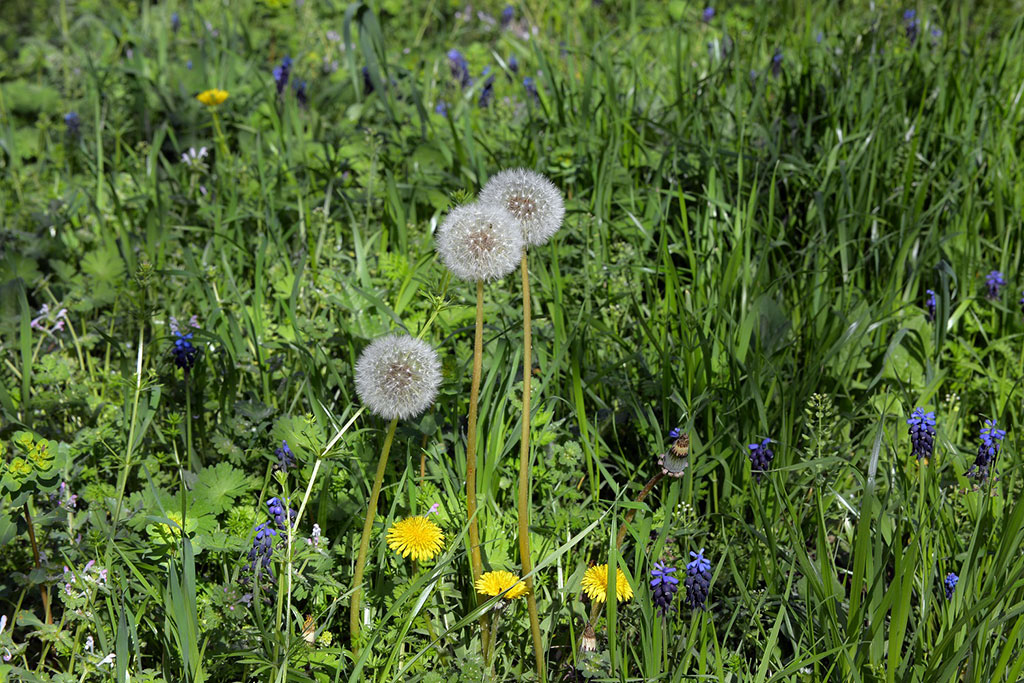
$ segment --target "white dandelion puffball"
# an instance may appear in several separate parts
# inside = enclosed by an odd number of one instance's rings
[[[372,413],[387,419],[407,419],[419,415],[431,406],[436,396],[441,380],[441,365],[436,352],[427,342],[410,336],[388,335],[375,340],[364,350],[355,366],[355,378],[356,390],[363,403]]]
[[[525,242],[532,247],[545,244],[561,226],[565,212],[563,197],[557,187],[546,177],[538,173],[522,168],[501,171],[490,179],[481,191],[479,199],[481,204],[502,206],[518,220]]]
[[[507,275],[518,267],[524,247],[523,236],[514,218],[504,209],[498,206],[487,206],[477,203],[455,207],[445,219],[437,231],[437,250],[445,266],[458,278],[471,281],[497,280]]]

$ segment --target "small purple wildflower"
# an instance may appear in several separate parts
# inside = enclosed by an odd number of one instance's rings
[[[976,459],[964,476],[976,477],[983,482],[989,477],[990,470],[999,451],[1002,440],[1006,438],[1006,431],[997,428],[997,420],[986,420],[980,436],[981,440]]]
[[[296,458],[285,440],[283,439],[281,447],[275,450],[275,454],[278,458],[278,462],[275,466],[276,470],[287,472],[287,470],[295,466],[296,464]]]
[[[777,78],[781,75],[782,70],[783,54],[781,48],[776,48],[776,49],[771,61],[771,67],[772,75]]]
[[[993,269],[986,277],[987,291],[987,298],[994,301],[999,298],[1001,288],[1007,284],[1001,272]]]
[[[926,303],[928,314],[928,318],[929,322],[934,322],[936,318],[937,303],[936,300],[936,294],[932,289],[927,289],[928,298]]]
[[[177,338],[172,349],[175,364],[180,368],[185,370],[189,370],[194,366],[198,350],[192,343],[193,333],[183,334],[179,331],[174,331]]]
[[[685,584],[687,590],[686,601],[693,609],[703,609],[709,593],[711,577],[711,564],[703,555],[704,549],[702,548],[696,553],[690,551],[690,556],[694,559],[686,565],[687,573]]]
[[[482,70],[481,78],[485,79],[479,97],[478,104],[480,108],[488,108],[494,92],[493,87],[495,77],[492,73],[489,65]]]
[[[172,32],[177,33],[181,26],[181,21],[178,12],[172,12],[170,19]]]
[[[267,501],[268,514],[273,517],[275,522],[279,528],[283,528],[285,525],[286,512],[285,503],[275,496]],[[293,509],[287,509],[287,517],[293,520],[298,513]]]
[[[704,9],[702,13],[702,19],[704,23],[710,23],[714,17],[716,13],[715,8],[709,6]]]
[[[472,79],[469,74],[468,62],[459,50],[452,48],[447,54],[448,62],[453,78],[455,78],[459,85],[464,88],[472,85]]]
[[[447,117],[448,111],[448,106],[444,101],[440,101],[435,105],[434,112],[444,117]]]
[[[959,580],[959,576],[952,572],[951,572],[946,575],[944,582],[945,593],[948,601],[952,599],[955,588]]]
[[[278,95],[282,94],[288,82],[291,70],[292,62],[290,56],[286,55],[278,66],[275,66],[272,71],[277,90]]]
[[[252,547],[247,556],[251,563],[242,570],[254,573],[261,567],[269,572],[273,576],[271,563],[277,532],[267,521],[257,526]]]
[[[523,80],[523,85],[526,91],[533,99],[535,103],[539,104],[540,102],[539,93],[534,80],[532,77],[525,77]]]
[[[749,444],[748,447],[750,451],[749,456],[751,463],[752,474],[755,476],[757,482],[760,482],[762,474],[768,469],[774,457],[774,453],[769,447],[771,440],[766,438],[759,443]]]
[[[509,69],[513,74],[517,74],[519,70],[519,64],[517,59],[514,54],[509,57],[507,64]]]
[[[913,412],[910,418],[905,421],[910,426],[909,430],[912,446],[912,452],[919,460],[932,457],[934,450],[935,427],[936,423],[934,412],[925,412],[923,408],[918,407]]]
[[[665,615],[670,611],[673,598],[678,589],[679,580],[671,574],[677,571],[675,567],[670,567],[661,562],[657,562],[651,572],[650,586],[652,587],[652,601],[661,614]]]
[[[66,128],[66,132],[68,136],[73,138],[78,136],[80,132],[81,122],[80,116],[75,111],[71,111],[64,115],[64,120]]]
[[[1023,314],[1024,312],[1024,293],[1023,291],[1020,299],[1019,302],[1018,302],[1021,308]]]
[[[514,8],[510,5],[506,5],[506,7],[502,10],[501,15],[501,24],[502,28],[506,27],[514,20],[515,16],[515,12]]]
[[[920,25],[919,21],[916,17],[916,10],[912,9],[906,9],[903,15],[906,36],[909,42],[913,43],[916,42]]]
[[[679,427],[675,427],[670,430],[668,435],[670,439],[678,439],[682,432]]]
[[[308,93],[307,91],[308,81],[296,78],[292,82],[292,87],[299,105],[305,108],[308,104]]]

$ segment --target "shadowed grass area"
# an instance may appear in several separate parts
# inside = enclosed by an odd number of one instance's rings
[[[526,600],[476,602],[469,561],[465,452],[475,313],[472,287],[454,284],[434,254],[434,231],[452,206],[471,199],[499,169],[523,166],[546,174],[566,197],[566,222],[550,243],[530,250],[532,341],[530,495],[533,580],[549,680],[900,681],[1017,681],[1024,671],[1024,513],[1018,430],[1024,365],[1022,293],[1024,3],[901,5],[792,0],[705,8],[688,2],[517,3],[506,22],[502,4],[262,2],[64,2],[48,7],[10,0],[0,14],[0,462],[0,655],[0,680],[265,680],[536,680]],[[520,571],[516,481],[523,415],[522,289],[515,275],[487,286],[479,408],[477,517],[484,571]],[[360,534],[387,423],[359,411],[352,369],[363,348],[384,333],[424,330],[444,363],[438,402],[421,417],[398,423],[370,541],[358,648],[349,641],[348,610]],[[383,538],[395,520],[426,514],[443,528],[446,547],[435,559],[414,564],[389,550]],[[595,606],[579,587],[587,567],[604,564],[624,571],[636,596]],[[253,539],[273,497],[304,513],[292,538],[281,524],[265,570]],[[635,502],[679,428],[690,436],[688,467]],[[936,413],[934,453],[925,463],[913,457],[906,419],[917,406]],[[684,567],[701,547],[713,568],[706,610],[690,608]],[[665,617],[651,603],[650,571],[657,560],[677,568],[680,589]],[[986,419],[1006,430],[987,481],[963,476],[978,456]],[[770,438],[774,459],[759,483],[751,472],[748,445]],[[478,618],[488,609],[496,633],[491,671],[482,658]],[[195,362],[175,362],[174,343],[190,332]],[[1007,283],[995,300],[986,297],[987,273],[1000,270]],[[195,96],[214,87],[229,93],[223,104],[205,107]],[[594,613],[597,650],[580,650],[582,632]],[[282,440],[298,463],[280,472]]]

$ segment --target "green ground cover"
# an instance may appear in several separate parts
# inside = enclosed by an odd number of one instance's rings
[[[467,445],[474,346],[475,286],[450,276],[434,249],[444,218],[504,168],[525,167],[547,175],[565,198],[565,222],[549,243],[529,248],[532,330],[528,501],[541,668],[547,681],[1016,681],[1024,678],[1024,514],[1021,455],[1024,318],[1021,229],[1024,216],[1024,3],[783,1],[722,3],[550,1],[455,3],[450,0],[163,2],[5,0],[0,18],[0,681],[539,681],[526,597],[477,599],[471,566],[470,525],[477,525],[483,570],[523,573],[516,514],[523,407],[523,292],[518,271],[484,287],[475,516],[466,513]],[[354,382],[356,361],[373,340],[395,331],[421,337],[439,353],[442,381],[433,407],[396,425],[364,410]],[[387,534],[402,520],[424,517],[444,533],[439,551],[414,562],[391,548]],[[362,585],[352,582],[379,455],[390,444]],[[660,459],[676,469],[674,430],[690,438],[682,477],[662,477]],[[587,587],[622,571],[625,590],[602,603]],[[678,593],[651,584],[659,563],[677,569]],[[361,588],[358,637],[348,623],[354,588]]]

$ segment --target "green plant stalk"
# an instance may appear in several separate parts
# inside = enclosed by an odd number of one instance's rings
[[[478,525],[476,517],[477,507],[476,491],[477,487],[476,469],[477,427],[479,388],[482,371],[483,301],[483,280],[477,282],[476,311],[473,363],[467,434],[466,467],[466,494],[472,576],[474,589],[482,573],[482,563]],[[490,659],[489,641],[490,617],[486,612],[480,615],[481,643],[486,668]],[[477,604],[486,602],[487,597],[477,593]]]
[[[352,583],[353,589],[350,605],[350,641],[353,652],[357,652],[357,643],[360,630],[359,619],[359,610],[362,591],[361,584],[363,579],[369,544],[370,534],[375,516],[384,473],[386,469],[389,452],[392,444],[398,420],[396,417],[390,422],[378,464],[372,488],[368,507],[361,538],[358,556]]]
[[[136,383],[135,393],[133,401],[131,424],[129,430],[125,462],[117,492],[117,501],[112,523],[111,540],[115,537],[119,520],[119,516],[131,463],[138,412],[139,400],[141,393],[144,328],[140,327],[138,345]]]
[[[192,421],[191,406],[191,392],[189,379],[190,373],[187,367],[184,370],[184,376],[186,403],[186,437],[187,459],[189,470],[194,473],[195,471],[193,460],[192,433],[191,425]]]
[[[532,573],[533,569],[529,533],[530,445],[531,415],[530,401],[531,397],[532,352],[531,302],[527,258],[525,249],[521,259],[523,310],[523,394],[522,429],[520,447],[518,492],[518,522],[519,544],[523,574],[527,590],[527,601],[536,669],[539,681],[545,681],[545,663]],[[497,632],[497,623],[493,629]]]
[[[33,554],[36,569],[41,568],[40,556],[36,539],[34,527],[29,510],[28,502],[26,501],[24,508],[24,516],[26,523]],[[52,624],[52,617],[48,589],[44,583],[39,587],[44,608],[46,623],[48,625]]]

